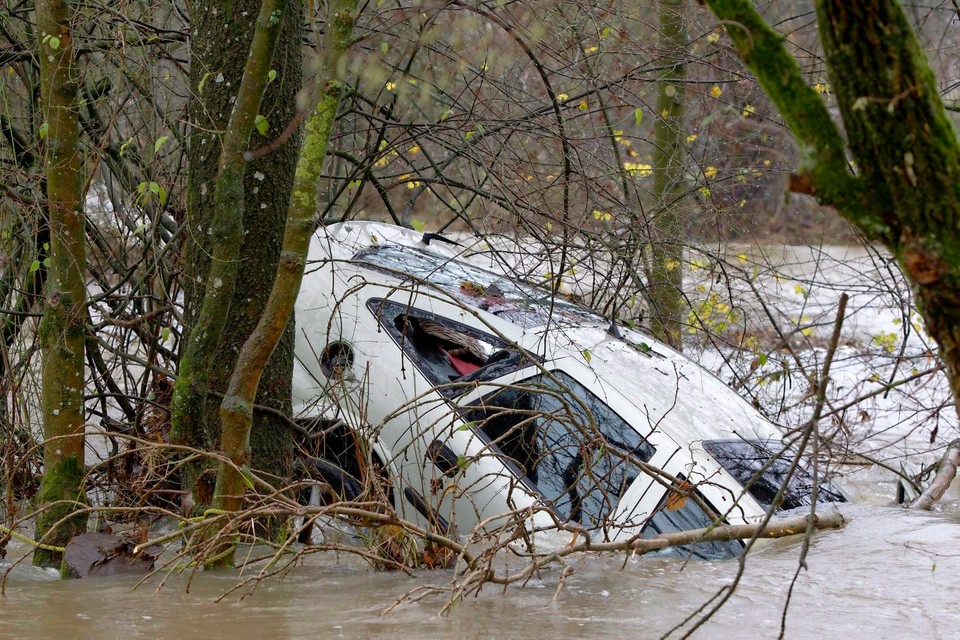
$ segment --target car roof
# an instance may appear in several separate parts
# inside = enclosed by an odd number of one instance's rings
[[[516,328],[503,336],[547,358],[548,365],[576,373],[576,378],[595,387],[614,389],[644,414],[650,428],[664,427],[681,442],[736,438],[780,438],[777,429],[735,392],[703,367],[643,333],[622,327],[612,333],[602,317],[579,306],[553,298],[539,311],[517,301],[510,306],[509,294],[500,307],[481,308],[476,314],[492,325],[502,327],[512,325]],[[476,267],[470,258],[487,248],[485,241],[475,236],[458,236],[455,243],[442,240],[437,236],[379,222],[346,222],[318,229],[310,257],[352,261],[359,254],[365,262],[364,267],[393,264],[398,269],[383,268],[382,275],[399,282],[413,274],[450,293],[450,303],[476,306],[476,297],[458,290],[462,283],[456,278],[501,278],[500,282],[518,282],[505,273],[486,271],[455,272],[449,277],[423,277],[430,264],[437,265],[452,260]],[[390,247],[406,247],[416,256],[418,273],[405,275],[402,263],[391,262]],[[435,311],[448,305],[429,304]],[[529,296],[529,289],[516,294]],[[488,257],[483,266],[492,265]]]

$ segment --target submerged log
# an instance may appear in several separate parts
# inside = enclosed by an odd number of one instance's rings
[[[931,483],[909,507],[913,509],[931,510],[934,504],[943,496],[955,477],[960,466],[960,444],[954,442],[946,451],[941,461],[939,470]]]
[[[138,554],[134,553],[135,544],[115,535],[100,533],[88,533],[73,537],[66,547],[64,559],[72,575],[80,578],[96,576],[145,574],[153,569],[155,558],[155,548],[147,549]]]

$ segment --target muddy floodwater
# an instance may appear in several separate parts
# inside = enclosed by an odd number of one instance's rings
[[[571,562],[573,572],[557,595],[559,568],[544,572],[538,580],[503,591],[492,587],[454,607],[448,616],[437,615],[444,599],[437,597],[399,606],[382,616],[384,608],[420,585],[449,583],[451,572],[425,571],[412,576],[374,571],[355,559],[311,556],[285,580],[266,583],[245,599],[235,595],[213,602],[236,582],[236,575],[196,575],[187,593],[182,580],[173,580],[159,592],[151,586],[136,588],[132,579],[106,578],[62,582],[33,567],[17,567],[8,575],[6,594],[0,598],[0,638],[227,638],[231,640],[276,638],[659,638],[705,605],[722,586],[734,580],[737,561],[695,562],[656,558],[582,557]],[[957,638],[960,619],[960,508],[952,501],[940,513],[919,513],[880,505],[856,504],[843,507],[849,521],[845,529],[817,534],[810,549],[807,571],[801,572],[786,614],[786,638]],[[730,601],[693,638],[777,638],[789,584],[797,565],[800,539],[772,542],[749,556],[746,573]]]

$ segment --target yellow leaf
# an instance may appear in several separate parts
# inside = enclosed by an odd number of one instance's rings
[[[712,166],[708,166],[704,172],[705,177],[709,179],[715,178],[718,173],[718,169]]]
[[[647,164],[634,163],[630,162],[625,162],[623,165],[624,169],[632,176],[641,177],[646,177],[652,175],[652,166]]]
[[[388,81],[385,85],[385,89],[388,91],[393,91],[396,87],[396,83],[391,81]]]
[[[588,53],[596,52],[598,49],[598,47],[597,46],[593,46],[585,49],[585,52]]]
[[[588,104],[585,100],[581,100],[578,106],[579,111],[584,111],[588,109]]]
[[[755,106],[748,104],[742,109],[742,114],[744,117],[748,117],[753,114],[755,114]]]
[[[740,264],[744,264],[747,262],[748,258],[747,254],[743,253],[741,253],[736,256]]]
[[[715,98],[719,98],[721,97],[723,92],[722,91],[720,87],[716,85],[715,85],[711,88],[710,93],[710,95]]]
[[[691,134],[686,137],[686,141],[687,143],[691,143],[695,141],[698,137],[698,135],[696,134]]]
[[[565,101],[569,98],[568,94],[564,93],[561,93],[557,94],[556,99],[559,102],[563,102]]]

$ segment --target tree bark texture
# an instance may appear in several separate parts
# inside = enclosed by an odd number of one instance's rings
[[[822,99],[806,82],[797,63],[783,44],[783,38],[765,23],[749,0],[706,0],[710,8],[724,23],[742,58],[779,109],[798,142],[802,161],[791,181],[792,190],[812,195],[824,204],[833,206],[869,239],[883,243],[895,257],[909,280],[930,334],[937,340],[955,398],[960,398],[960,160],[960,144],[940,98],[937,82],[902,6],[895,0],[816,0],[818,25],[831,82],[849,142],[845,144]],[[846,151],[853,157],[853,167],[847,165]]]
[[[45,159],[48,216],[50,223],[50,263],[46,288],[46,303],[40,330],[42,354],[42,412],[44,423],[44,472],[38,500],[37,537],[47,544],[62,546],[72,537],[86,529],[86,515],[70,515],[84,499],[84,326],[86,295],[84,272],[86,266],[83,205],[83,180],[79,141],[80,130],[77,107],[77,72],[74,66],[71,20],[77,16],[71,3],[61,0],[37,0],[36,12],[42,104],[46,130]],[[59,566],[62,553],[38,549],[34,556],[34,564],[46,566]]]
[[[222,291],[219,332],[211,332],[198,347],[192,370],[192,390],[182,383],[182,419],[175,422],[176,441],[209,451],[219,448],[219,397],[206,392],[224,393],[241,346],[255,325],[266,300],[279,257],[285,216],[298,149],[298,133],[265,157],[247,163],[241,155],[279,135],[296,117],[298,92],[302,81],[301,44],[302,4],[297,0],[286,1],[287,9],[273,16],[279,23],[270,25],[272,7],[265,17],[276,41],[273,55],[260,70],[265,88],[259,108],[248,116],[263,115],[269,127],[266,137],[254,129],[240,148],[225,149],[228,126],[250,51],[260,3],[252,0],[234,2],[216,1],[195,2],[192,7],[191,85],[196,93],[191,105],[192,130],[188,184],[189,229],[185,249],[185,320],[191,331],[183,345],[190,344],[197,330],[206,294]],[[292,458],[292,437],[278,418],[259,414],[252,436],[254,466],[282,478],[288,474]],[[234,269],[235,286],[225,286],[225,279],[213,272],[224,263],[211,257],[226,235],[215,219],[218,176],[229,179],[243,198],[235,208],[239,247],[228,268]],[[293,354],[293,325],[292,321],[267,368],[257,402],[289,414]],[[187,469],[185,483],[198,505],[213,504],[214,477],[212,467],[199,465]],[[221,172],[223,151],[235,159],[226,176]],[[220,286],[209,290],[219,276]]]
[[[685,81],[686,77],[685,62],[687,44],[686,17],[686,0],[660,0],[660,24],[659,47],[665,58],[665,68],[659,75],[654,154],[654,190],[656,201],[654,217],[651,223],[651,253],[649,297],[652,308],[651,327],[656,337],[677,349],[681,349],[681,329],[684,300],[682,289],[683,259],[683,223],[679,208],[684,195],[683,177],[686,151],[683,141]]]
[[[300,288],[311,238],[316,226],[316,202],[326,150],[334,127],[341,94],[341,56],[351,46],[357,0],[332,0],[328,4],[328,16],[325,31],[319,101],[308,117],[304,142],[298,161],[286,224],[281,258],[267,304],[254,332],[244,344],[221,407],[221,422],[223,429],[223,454],[231,461],[230,465],[221,464],[217,487],[218,507],[227,510],[239,510],[247,481],[239,471],[247,462],[253,403],[265,362],[277,344],[290,317]]]

